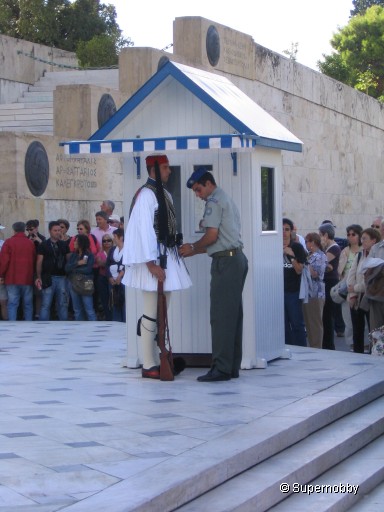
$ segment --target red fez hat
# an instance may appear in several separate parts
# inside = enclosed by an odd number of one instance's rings
[[[161,164],[169,164],[169,161],[167,156],[162,154],[157,154],[159,155],[154,154],[156,155],[150,155],[146,157],[146,163],[147,167],[153,167],[157,159],[157,161],[160,167]]]

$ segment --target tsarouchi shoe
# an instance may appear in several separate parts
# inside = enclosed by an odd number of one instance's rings
[[[142,376],[143,378],[160,379],[160,370],[159,366],[154,366],[148,369],[142,368]]]

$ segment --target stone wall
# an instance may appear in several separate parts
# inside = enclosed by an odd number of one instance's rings
[[[74,53],[6,36],[0,34],[0,61],[4,64],[0,66],[0,103],[10,103],[16,100],[19,95],[26,89],[28,85],[33,84],[47,71],[68,70],[79,65]]]
[[[100,109],[102,109],[101,103],[105,97],[109,102],[106,106],[107,111],[107,115],[112,114],[108,110],[117,110],[127,98],[118,91],[86,84],[82,85],[73,85],[57,86],[54,92],[54,133],[63,139],[86,140],[99,128],[99,116],[103,114]]]
[[[384,214],[384,175],[382,171],[384,134],[383,106],[374,99],[256,44],[250,36],[201,17],[175,18],[173,54],[149,48],[126,48],[120,56],[120,92],[85,86],[59,87],[55,94],[55,137],[3,134],[0,138],[2,204],[0,208],[0,222],[9,225],[14,219],[13,212],[24,219],[35,216],[45,223],[59,216],[69,217],[72,223],[84,215],[91,220],[102,199],[114,199],[118,205],[118,214],[122,214],[122,160],[117,157],[96,157],[97,186],[83,184],[84,180],[95,182],[78,169],[94,168],[93,164],[81,166],[79,162],[65,160],[57,143],[63,139],[86,139],[98,128],[96,113],[101,94],[110,93],[118,107],[154,74],[163,60],[168,59],[224,75],[304,142],[302,153],[283,152],[283,212],[295,221],[301,233],[316,230],[322,219],[331,218],[338,227],[338,235],[344,235],[345,226],[355,221],[366,227],[377,214]],[[0,35],[0,56],[7,65],[0,68],[0,102],[4,95],[8,97],[29,83],[34,83],[45,69],[53,70],[45,63],[26,57],[25,53],[39,56],[43,60],[76,64],[72,54]],[[47,151],[50,169],[49,186],[41,196],[32,195],[26,183],[23,166],[29,143],[39,140]]]
[[[88,219],[95,226],[95,215],[104,199],[113,199],[116,203],[115,213],[122,216],[122,157],[104,157],[90,155],[71,157],[65,156],[60,145],[61,138],[51,136],[4,132],[0,134],[0,154],[2,185],[0,196],[0,222],[8,228],[1,234],[5,238],[12,235],[12,223],[19,220],[39,219],[42,233],[46,233],[49,221],[64,217],[71,222],[70,234],[75,234],[77,220]]]
[[[120,69],[125,71],[120,77],[120,89],[131,93],[143,84],[157,69],[161,59],[166,58],[226,76],[249,96],[303,141],[303,153],[283,152],[283,213],[294,220],[302,233],[315,230],[324,218],[331,218],[338,227],[338,235],[344,235],[345,228],[349,223],[357,222],[366,227],[377,214],[384,214],[384,182],[382,150],[384,139],[383,106],[374,99],[351,88],[255,43],[250,36],[201,17],[175,18],[173,54],[148,49],[132,48],[125,49],[120,58]],[[130,71],[140,69],[140,74]]]

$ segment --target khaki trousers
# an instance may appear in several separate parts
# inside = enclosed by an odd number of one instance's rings
[[[322,317],[325,300],[324,298],[313,298],[309,299],[308,303],[303,303],[302,305],[304,320],[306,328],[308,342],[310,347],[315,348],[322,348],[323,334],[323,324]]]

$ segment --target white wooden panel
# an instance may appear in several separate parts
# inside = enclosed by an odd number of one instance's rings
[[[244,234],[244,238],[249,248],[250,270],[245,290],[244,299],[247,305],[244,324],[245,328],[244,342],[245,346],[243,364],[249,367],[255,364],[259,366],[262,359],[268,361],[285,355],[284,327],[283,286],[281,215],[281,156],[279,151],[271,151],[259,149],[252,155],[252,170],[249,190],[252,190],[251,216],[247,214],[245,198],[242,203],[242,218],[250,219],[249,228]],[[262,232],[261,211],[261,166],[271,167],[275,169],[275,211],[277,232]],[[244,360],[249,353],[249,361]],[[253,324],[253,332],[249,327]]]
[[[145,100],[144,104],[134,111],[108,135],[108,139],[130,138],[141,137],[139,138],[154,137],[181,136],[197,134],[224,134],[231,133],[232,128],[207,106],[177,82],[173,81],[168,84],[168,88],[163,88],[149,99]]]

